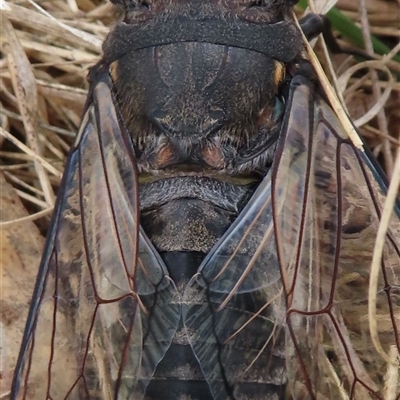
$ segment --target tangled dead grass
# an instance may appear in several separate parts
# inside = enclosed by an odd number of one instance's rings
[[[2,56],[0,62],[0,169],[2,193],[7,184],[11,185],[27,211],[26,215],[15,214],[3,209],[1,215],[0,230],[11,229],[18,224],[33,220],[43,233],[47,229],[64,166],[67,153],[79,126],[88,88],[86,77],[88,70],[101,56],[101,45],[112,23],[118,16],[118,12],[108,1],[94,0],[0,0]],[[391,58],[400,51],[399,0],[365,0],[353,1],[339,0],[337,6],[349,17],[362,27],[366,51],[376,60],[356,63],[352,57],[329,54],[322,39],[316,45],[318,56],[356,126],[387,174],[392,180],[391,205],[398,194],[400,174],[400,84],[396,77],[400,76],[400,64]],[[378,35],[391,43],[392,51],[383,57],[372,53],[370,34]],[[2,365],[3,381],[0,398],[6,398],[8,384],[15,357],[11,357],[9,362]],[[324,13],[327,1],[315,0],[311,5],[312,11]],[[377,260],[379,260],[379,239],[377,245]],[[33,284],[26,293],[31,293]],[[32,265],[34,272],[38,266]]]

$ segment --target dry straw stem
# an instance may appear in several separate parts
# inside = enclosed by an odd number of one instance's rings
[[[37,138],[36,120],[37,112],[37,96],[36,83],[29,62],[23,49],[10,22],[5,17],[1,26],[1,32],[8,42],[4,47],[7,58],[12,85],[14,90],[25,129],[27,141],[34,154],[40,155]],[[50,183],[41,163],[35,157],[34,164],[47,204],[52,205],[54,201],[54,195]]]
[[[394,174],[388,191],[386,203],[382,212],[381,221],[377,234],[373,257],[370,274],[369,297],[369,323],[372,340],[376,349],[382,357],[387,363],[399,368],[399,359],[385,353],[385,352],[379,340],[377,314],[376,306],[377,302],[378,278],[381,266],[381,262],[386,235],[388,228],[390,224],[390,220],[393,216],[393,206],[398,195],[398,189],[400,186],[400,146],[398,149],[394,170],[399,172]]]

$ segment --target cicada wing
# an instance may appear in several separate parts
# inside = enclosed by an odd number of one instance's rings
[[[400,394],[400,382],[390,389],[385,388],[387,365],[372,344],[368,321],[368,295],[369,275],[375,240],[385,196],[385,190],[368,157],[352,144],[334,113],[322,99],[315,95],[309,81],[301,76],[293,78],[284,128],[285,135],[277,155],[272,180],[273,210],[278,254],[287,301],[287,323],[288,327],[287,362],[293,398],[340,398],[344,392],[349,399],[384,398],[388,390]],[[394,213],[385,241],[385,247],[380,269],[377,304],[379,339],[385,351],[400,354],[400,221],[399,213]]]
[[[123,126],[113,98],[112,83],[107,72],[103,72],[92,86],[92,101],[87,108],[76,142],[70,153],[46,246],[41,264],[12,388],[12,399],[138,399],[143,397],[146,385],[170,344],[180,318],[179,305],[173,303],[176,290],[160,258],[139,227],[138,214],[138,185],[134,154],[129,135]]]
[[[233,224],[202,263],[197,274],[190,281],[184,294],[182,314],[188,337],[215,399],[238,398],[275,398],[277,391],[281,391],[285,381],[284,340],[283,330],[281,326],[285,315],[285,305],[276,253],[271,208],[271,178],[269,173],[264,179],[250,201]]]

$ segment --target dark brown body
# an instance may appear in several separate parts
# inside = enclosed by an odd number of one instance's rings
[[[175,282],[182,296],[185,288],[207,254],[235,219],[238,213],[253,192],[254,184],[243,186],[223,183],[207,178],[190,177],[157,181],[153,186],[163,187],[157,194],[169,199],[163,204],[153,204],[153,209],[142,208],[142,224],[146,232],[159,251],[168,268],[171,277]],[[146,392],[146,399],[180,400],[189,399],[207,400],[213,398],[198,361],[188,340],[183,324],[181,323],[171,346],[157,368],[154,376]],[[259,361],[252,369],[250,373],[244,374],[245,367],[238,357],[232,356],[233,369],[237,377],[233,387],[230,399],[283,399],[285,381],[284,350],[275,344],[266,348],[259,357]],[[249,359],[258,351],[262,350],[264,342],[259,333],[264,332],[271,334],[273,325],[267,321],[255,330],[246,332],[248,349],[243,347],[233,348],[232,352],[248,352]],[[263,306],[264,301],[261,296],[258,304],[253,301],[249,302],[246,309],[246,296],[242,295],[242,313],[256,311]],[[150,197],[151,184],[141,186],[143,203]],[[174,193],[173,200],[168,195],[169,191]]]
[[[139,167],[142,171],[143,182],[140,186],[141,224],[165,262],[171,277],[176,284],[181,296],[190,279],[194,276],[204,258],[234,221],[257,187],[261,171],[267,170],[270,153],[252,156],[251,151],[259,152],[259,148],[249,149],[249,138],[260,136],[260,118],[265,118],[263,133],[276,127],[272,117],[275,94],[268,89],[275,86],[275,62],[262,54],[246,50],[202,43],[181,43],[142,50],[118,61],[118,66],[125,74],[120,84],[116,79],[117,93],[125,112],[136,111],[129,128],[132,133],[139,133],[136,140],[140,149]],[[182,321],[172,344],[158,366],[146,393],[146,399],[184,400],[189,399],[207,400],[213,398],[198,361],[190,345]],[[249,374],[244,374],[244,367],[238,360],[236,367],[237,381],[234,387],[226,383],[232,399],[277,399],[283,397],[285,380],[283,351],[275,344],[273,357],[268,346],[260,357],[259,365]],[[273,330],[268,321],[265,327],[259,327],[258,332],[247,332],[250,354],[261,349],[263,343],[258,341],[260,331]],[[240,152],[246,152],[251,161],[238,165],[233,165]],[[262,307],[264,299],[260,298],[260,304],[255,309]],[[244,352],[243,347],[231,351]],[[136,71],[129,76],[127,71]],[[240,382],[243,374],[245,382]]]

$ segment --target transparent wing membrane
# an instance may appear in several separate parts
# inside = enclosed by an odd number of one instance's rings
[[[75,145],[68,160],[63,184],[41,266],[13,386],[13,398],[36,399],[137,399],[143,397],[145,389],[158,363],[169,346],[180,317],[179,305],[171,304],[176,290],[159,256],[138,227],[137,178],[134,157],[128,134],[121,128],[112,97],[110,79],[106,76],[93,87],[93,101],[87,110]],[[22,386],[19,391],[19,397],[15,397],[18,385]]]
[[[284,277],[287,302],[288,343],[295,348],[288,359],[289,380],[295,385],[292,389],[294,398],[306,387],[315,398],[341,398],[341,393],[347,393],[349,399],[388,398],[385,377],[388,366],[372,344],[368,321],[368,296],[369,274],[379,218],[385,198],[378,176],[365,154],[354,148],[333,112],[323,100],[314,97],[310,84],[302,78],[295,78],[292,83],[291,113],[286,117],[286,135],[276,162],[273,195],[274,215],[278,255]],[[400,218],[394,213],[387,235],[379,278],[377,309],[379,321],[379,339],[388,354],[392,348],[399,352],[400,306]],[[391,392],[400,394],[400,383]]]

